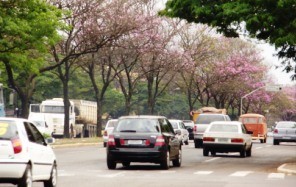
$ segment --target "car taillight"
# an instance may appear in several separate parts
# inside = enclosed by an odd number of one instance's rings
[[[103,136],[108,136],[108,132],[105,130],[103,134]]]
[[[210,137],[203,137],[203,141],[215,142],[214,141],[216,140],[214,138]]]
[[[276,134],[278,133],[278,129],[274,129],[273,133],[277,133]]]
[[[110,147],[115,146],[115,140],[113,135],[109,135],[107,145]]]
[[[197,127],[198,126],[194,125],[193,130],[195,133],[197,131]]]
[[[11,140],[14,151],[15,154],[20,153],[22,150],[22,145],[20,139],[16,138],[18,139],[13,139]]]
[[[165,144],[165,140],[163,136],[158,136],[156,140],[155,146],[164,146]]]
[[[120,145],[125,145],[125,140],[124,139],[120,139]]]
[[[245,141],[243,139],[239,138],[235,138],[231,139],[231,142],[234,143],[243,143]]]
[[[150,140],[148,139],[146,139],[145,144],[147,146],[151,145],[150,144]]]

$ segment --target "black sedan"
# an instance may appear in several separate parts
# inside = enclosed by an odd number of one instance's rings
[[[160,164],[163,169],[169,169],[170,161],[174,162],[172,166],[181,167],[182,155],[181,147],[182,143],[178,137],[181,132],[175,132],[167,118],[160,116],[126,116],[119,118],[117,126],[114,128],[113,133],[109,135],[107,146],[107,165],[109,169],[115,169],[117,163],[121,163],[125,167],[129,167],[131,162],[147,162]]]

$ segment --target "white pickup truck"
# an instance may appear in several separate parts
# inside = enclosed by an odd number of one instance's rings
[[[193,134],[194,132],[194,140],[195,148],[201,148],[203,144],[203,135],[206,129],[209,125],[211,122],[218,121],[231,121],[230,117],[229,116],[225,114],[207,113],[201,113],[203,114],[199,114],[199,115],[194,123]]]

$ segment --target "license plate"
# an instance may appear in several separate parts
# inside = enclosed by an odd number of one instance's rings
[[[218,142],[225,142],[223,143],[228,142],[228,138],[218,138]]]
[[[128,144],[131,145],[142,145],[143,141],[141,140],[128,140]]]

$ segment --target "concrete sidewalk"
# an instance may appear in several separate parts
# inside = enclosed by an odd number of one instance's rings
[[[278,172],[290,174],[296,174],[296,163],[288,163],[284,164],[278,167],[277,170]]]

